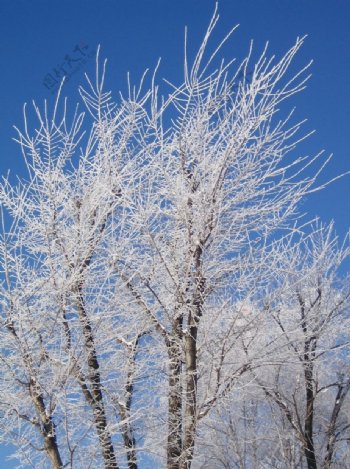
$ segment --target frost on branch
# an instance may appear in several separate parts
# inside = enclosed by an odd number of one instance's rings
[[[251,467],[261,460],[269,468],[277,460],[313,466],[348,460],[344,441],[348,441],[348,370],[339,375],[339,366],[348,350],[348,333],[339,333],[339,321],[348,321],[348,290],[337,281],[340,267],[348,256],[348,244],[336,247],[329,229],[298,226],[298,203],[309,193],[316,190],[315,179],[328,161],[320,153],[313,157],[295,157],[294,149],[306,136],[300,132],[302,122],[295,123],[284,102],[306,87],[308,65],[291,77],[288,70],[304,39],[299,39],[281,59],[270,57],[267,46],[255,62],[252,46],[242,64],[220,60],[221,49],[236,28],[232,29],[212,54],[209,39],[218,19],[216,11],[192,65],[185,54],[183,83],[158,84],[157,69],[148,81],[146,73],[137,87],[128,82],[128,92],[114,101],[110,92],[104,90],[105,66],[96,61],[96,77],[79,90],[85,111],[70,111],[67,102],[58,96],[53,111],[33,105],[36,127],[31,129],[26,106],[23,129],[17,131],[28,175],[16,184],[5,178],[1,184],[2,232],[0,243],[1,283],[1,440],[18,446],[17,457],[24,468],[28,462],[35,467],[113,468],[164,467],[171,469],[197,467],[218,467],[225,461],[238,461],[236,467]],[[281,445],[272,445],[265,430],[271,427]],[[325,369],[321,365],[326,357],[335,357],[336,364]],[[322,407],[326,416],[322,422],[317,412]],[[331,405],[323,396],[332,395]]]

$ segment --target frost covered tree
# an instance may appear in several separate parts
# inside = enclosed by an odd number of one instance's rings
[[[300,443],[301,451],[299,458],[304,458],[308,469],[336,467],[346,467],[349,463],[347,444],[349,440],[348,394],[350,389],[349,348],[350,341],[349,330],[349,301],[350,297],[349,278],[343,278],[340,274],[342,266],[349,258],[349,244],[347,238],[342,245],[334,235],[332,226],[325,227],[321,225],[303,239],[301,244],[284,245],[284,249],[277,248],[282,253],[281,266],[274,271],[282,271],[282,281],[270,299],[266,298],[265,306],[270,334],[274,336],[273,346],[280,348],[279,361],[268,381],[257,378],[257,382],[262,388],[266,397],[276,405]]]
[[[201,467],[206,457],[201,444],[216,412],[222,413],[230,397],[248,381],[270,360],[271,347],[263,332],[264,317],[272,317],[270,306],[258,313],[255,308],[268,288],[275,289],[274,274],[267,268],[279,235],[293,229],[299,201],[314,189],[315,178],[326,162],[321,156],[293,158],[294,147],[306,136],[299,133],[302,123],[292,123],[292,113],[283,114],[284,101],[305,88],[307,66],[289,78],[288,69],[304,39],[300,39],[280,60],[268,56],[267,46],[254,62],[252,47],[241,65],[218,60],[222,45],[229,39],[235,27],[211,53],[209,39],[218,19],[216,11],[192,65],[185,53],[183,82],[177,85],[166,81],[169,91],[163,97],[154,72],[148,88],[146,75],[138,86],[128,85],[128,92],[114,101],[110,92],[104,90],[105,66],[100,70],[97,59],[96,80],[79,90],[88,116],[76,109],[73,117],[59,96],[52,111],[34,106],[37,125],[32,128],[25,108],[23,129],[17,132],[28,175],[15,185],[7,178],[1,183],[2,231],[0,246],[1,284],[1,441],[17,445],[17,457],[23,467],[81,468],[164,467],[171,469]],[[310,176],[310,167],[315,161],[319,168]]]
[[[274,275],[274,283],[270,279],[266,293],[254,306],[256,316],[260,307],[260,321],[255,326],[255,334],[250,335],[248,348],[246,338],[240,346],[250,355],[264,341],[265,356],[270,358],[259,364],[254,357],[255,367],[234,391],[220,408],[216,410],[211,421],[206,423],[207,431],[202,445],[206,448],[206,466],[236,467],[313,468],[348,467],[350,459],[348,444],[349,440],[349,393],[350,385],[349,362],[349,301],[350,297],[349,278],[341,274],[344,262],[349,261],[349,242],[339,243],[331,226],[316,225],[311,231],[286,237],[282,242],[278,241],[270,253],[270,268]]]

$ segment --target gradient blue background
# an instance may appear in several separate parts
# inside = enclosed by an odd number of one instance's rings
[[[69,54],[77,43],[85,42],[92,51],[101,43],[102,56],[108,57],[108,84],[116,93],[120,88],[124,89],[128,70],[136,82],[146,67],[155,67],[158,57],[163,57],[159,75],[175,82],[181,81],[184,26],[189,25],[190,52],[199,45],[216,3],[209,0],[77,0],[73,1],[59,0],[0,0],[0,58],[1,62],[0,111],[0,173],[4,174],[10,169],[12,174],[25,173],[18,145],[11,140],[16,135],[12,125],[22,126],[22,104],[33,99],[40,105],[46,97],[51,105],[54,98],[43,84],[43,78]],[[297,106],[296,117],[309,119],[304,131],[316,129],[317,133],[302,147],[303,152],[314,154],[323,148],[328,153],[334,153],[334,158],[320,181],[324,181],[350,169],[350,2],[346,0],[221,0],[219,4],[220,20],[215,37],[219,38],[234,24],[240,23],[240,27],[224,51],[226,56],[242,57],[247,51],[249,42],[253,38],[258,51],[269,39],[271,52],[281,55],[292,45],[297,36],[308,34],[308,38],[293,67],[294,71],[313,58],[312,76],[307,89],[290,103]],[[350,188],[349,175],[325,190],[309,197],[301,208],[312,216],[320,216],[324,221],[335,220],[338,233],[343,236],[349,228]],[[77,88],[84,80],[84,71],[93,76],[94,60],[90,59],[83,69],[74,74],[64,88],[64,95],[68,96],[72,105],[79,99]],[[5,459],[8,449],[4,448],[0,450],[0,469],[10,469],[16,466]]]

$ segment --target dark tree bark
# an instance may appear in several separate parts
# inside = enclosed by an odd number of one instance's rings
[[[323,469],[329,469],[331,466],[336,443],[336,425],[339,413],[346,397],[350,389],[350,378],[348,378],[347,381],[339,384],[336,396],[330,421],[328,428],[327,435],[327,444],[326,453],[323,464]]]
[[[87,314],[84,302],[82,290],[82,285],[80,285],[77,291],[78,299],[78,312],[83,331],[85,350],[87,355],[88,371],[88,375],[90,387],[90,393],[84,393],[85,396],[89,395],[88,401],[92,408],[95,426],[101,448],[105,469],[118,469],[112,438],[107,426],[107,420],[103,398],[99,366],[92,328],[89,318]]]
[[[301,317],[301,325],[304,335],[304,349],[303,362],[305,385],[306,411],[304,421],[304,440],[305,438],[304,449],[305,456],[307,463],[308,469],[317,469],[316,457],[313,437],[314,435],[314,427],[313,423],[314,413],[315,390],[314,367],[315,352],[317,344],[317,339],[309,329],[309,326],[306,315],[306,308],[305,301],[299,293],[298,296],[298,300],[300,305]],[[320,298],[320,291],[317,298],[313,304],[314,307]]]
[[[304,425],[305,447],[305,456],[307,461],[308,469],[317,469],[317,465],[314,444],[313,438],[314,430],[313,426],[314,408],[314,403],[315,395],[313,373],[313,366],[312,362],[307,362],[304,366],[305,385],[306,397],[306,411]]]
[[[167,453],[167,469],[179,469],[180,459],[182,452],[182,392],[181,373],[182,369],[181,355],[182,318],[177,318],[174,327],[174,337],[170,338],[168,342],[167,347],[169,362],[169,387],[168,410],[168,430]]]
[[[32,377],[29,384],[29,391],[40,421],[39,427],[44,439],[44,447],[51,461],[52,469],[62,469],[63,465],[57,441],[55,424],[50,413],[46,408],[43,396],[38,385]]]
[[[193,324],[189,328],[188,334],[185,338],[185,350],[186,372],[186,399],[184,429],[184,437],[181,464],[180,469],[190,469],[193,457],[196,429],[197,394],[197,326]],[[192,322],[192,318],[190,317],[189,321]]]
[[[129,358],[128,359],[128,368],[127,379],[125,387],[125,404],[119,403],[120,415],[123,421],[122,429],[122,436],[127,457],[128,469],[137,469],[136,442],[132,425],[130,420],[131,416],[131,408],[134,391],[134,386],[135,364],[138,345],[141,337],[146,334],[142,333],[136,337],[133,345],[127,345]]]

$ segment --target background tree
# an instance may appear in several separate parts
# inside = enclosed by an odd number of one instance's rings
[[[347,440],[347,417],[344,408],[350,385],[348,364],[349,360],[349,278],[341,280],[340,269],[349,256],[348,239],[341,246],[332,231],[332,226],[326,227],[320,225],[303,240],[302,244],[283,249],[283,281],[277,291],[276,300],[266,301],[266,308],[277,326],[276,339],[283,342],[281,354],[285,362],[278,366],[272,383],[267,385],[260,382],[267,397],[274,401],[301,442],[308,468],[329,467],[334,463],[341,468],[341,455],[344,448],[343,442]],[[336,451],[338,437],[339,457],[338,461]]]
[[[252,360],[255,366],[250,372],[250,378],[243,381],[213,415],[212,421],[206,423],[207,428],[203,444],[206,448],[207,465],[229,467],[312,467],[317,468],[346,467],[348,463],[348,440],[349,344],[349,280],[342,275],[344,261],[348,263],[349,253],[348,239],[341,245],[333,232],[333,227],[318,224],[304,233],[295,234],[278,243],[270,254],[270,267],[274,275],[274,283],[270,278],[266,295],[261,295],[261,302],[250,306],[259,321],[254,320],[254,333],[244,337],[241,346],[249,356],[256,350],[265,352],[262,360],[255,356]],[[262,314],[258,315],[259,303]]]

